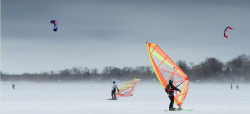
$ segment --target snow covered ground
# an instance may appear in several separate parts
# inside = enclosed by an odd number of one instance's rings
[[[235,84],[233,90],[230,89],[230,84],[198,84],[190,83],[189,92],[182,106],[185,109],[195,109],[192,111],[170,112],[163,112],[168,109],[169,100],[165,92],[160,83],[146,83],[142,81],[137,87],[133,97],[121,98],[117,100],[106,100],[111,97],[111,90],[112,82],[108,83],[66,83],[59,83],[55,84],[47,83],[31,83],[23,82],[15,83],[16,89],[12,89],[12,83],[1,82],[1,114],[160,114],[169,113],[202,114],[250,114],[250,90],[249,92],[250,85],[246,84],[239,84],[240,89],[236,91]],[[117,82],[119,89],[127,82]],[[177,107],[176,103],[173,107]]]

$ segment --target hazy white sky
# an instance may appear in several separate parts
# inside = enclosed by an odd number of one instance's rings
[[[98,68],[100,72],[104,66],[114,66],[119,67],[130,66],[151,65],[145,41],[158,44],[174,61],[183,60],[197,64],[209,57],[215,57],[224,62],[225,62],[241,54],[250,54],[250,39],[249,35],[250,19],[250,0],[244,0],[179,0],[177,1],[169,0],[76,0],[2,0],[1,7],[1,70],[4,72],[13,73],[36,72],[67,69],[76,66],[80,66],[92,68]],[[223,37],[224,30],[227,26],[230,26],[235,30],[229,31],[229,39]],[[53,31],[53,25],[49,22],[55,18],[59,24],[57,33]]]

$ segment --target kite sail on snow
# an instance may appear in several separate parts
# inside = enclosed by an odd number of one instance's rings
[[[233,27],[232,29],[229,25],[228,28],[227,26],[224,32],[224,37],[227,38],[228,38],[228,33],[229,29],[233,30]]]
[[[51,23],[54,24],[53,32],[54,30],[56,32],[58,28],[58,22],[55,20],[51,20],[50,24]]]
[[[142,79],[135,78],[129,82],[119,90],[120,91],[116,94],[116,98],[124,97],[128,97],[133,96],[133,92],[134,92],[136,87],[141,80]]]
[[[174,98],[174,100],[178,106],[181,106],[184,101],[188,91],[189,79],[188,77],[177,64],[173,62],[169,56],[156,44],[152,43],[147,43],[148,52],[156,75],[161,83],[164,89],[165,89],[168,84],[168,80],[172,79],[173,81],[174,86],[178,87],[178,88],[182,91],[177,93],[177,91],[175,91]]]

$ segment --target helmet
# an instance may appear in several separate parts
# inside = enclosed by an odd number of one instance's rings
[[[173,82],[173,80],[171,78],[169,81],[169,84],[172,84]]]
[[[117,82],[113,81],[113,84]]]

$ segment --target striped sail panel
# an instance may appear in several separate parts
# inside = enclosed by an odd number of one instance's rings
[[[150,59],[156,75],[163,87],[165,89],[168,84],[168,80],[172,79],[174,83],[174,86],[178,87],[181,91],[182,92],[179,92],[175,91],[175,101],[180,107],[184,101],[188,91],[189,79],[188,77],[176,63],[174,63],[170,57],[156,44],[152,43],[147,43],[148,52],[150,57]]]
[[[134,93],[135,89],[140,81],[141,81],[141,79],[135,78],[129,82],[122,87],[116,95],[116,98],[124,97],[128,97],[133,96],[133,91]]]

